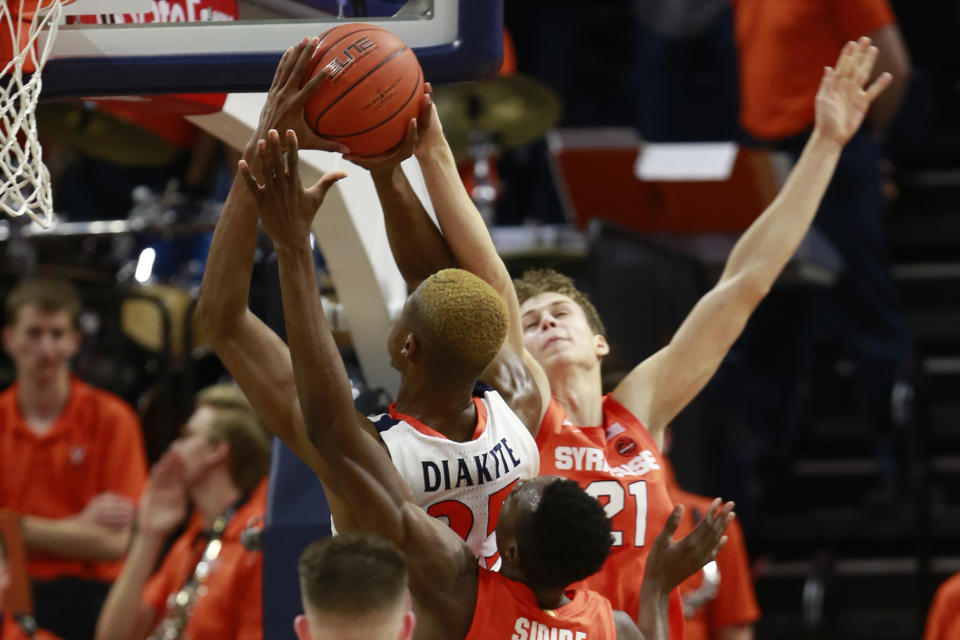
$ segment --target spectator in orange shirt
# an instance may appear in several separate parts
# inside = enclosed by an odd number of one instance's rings
[[[737,413],[758,434],[769,434],[771,424],[778,428],[778,456],[771,468],[788,470],[803,413],[801,403],[811,356],[819,342],[831,344],[853,365],[863,416],[872,427],[880,481],[873,499],[888,504],[904,486],[912,443],[909,371],[912,346],[889,265],[885,203],[881,187],[881,140],[904,98],[910,77],[910,60],[888,0],[733,0],[735,36],[738,48],[741,90],[741,123],[746,132],[763,143],[786,152],[795,162],[814,123],[814,99],[825,67],[831,65],[847,41],[868,35],[879,52],[872,75],[889,72],[894,80],[871,106],[863,128],[847,143],[812,227],[833,248],[841,269],[833,286],[777,292],[760,306],[724,371],[730,389],[720,394],[735,400]],[[718,488],[738,498],[738,513],[749,521],[751,513],[744,489]],[[771,508],[784,503],[772,492],[766,498]],[[767,490],[783,478],[764,480]]]
[[[18,380],[0,396],[0,506],[22,514],[23,535],[29,554],[28,570],[33,582],[36,618],[41,626],[72,640],[92,639],[96,614],[121,566],[117,561],[125,554],[135,503],[147,476],[141,427],[133,410],[119,398],[81,382],[69,371],[69,362],[81,343],[77,323],[81,305],[75,289],[67,281],[29,280],[19,283],[7,298],[3,344],[15,364]]]
[[[299,568],[304,614],[295,619],[295,631],[299,640],[408,640],[413,636],[415,620],[408,584],[408,573],[405,557],[393,543],[377,535],[365,532],[353,531],[316,541],[304,550],[299,561]]]
[[[953,576],[940,586],[935,596],[928,615],[924,640],[957,640],[960,636],[960,573]]]
[[[96,640],[142,640],[149,637],[165,638],[172,628],[178,632],[173,637],[195,640],[259,640],[262,636],[261,555],[245,549],[240,538],[244,530],[264,515],[266,504],[266,478],[270,462],[270,441],[258,417],[238,387],[218,384],[198,393],[196,407],[183,432],[153,469],[137,510],[137,525],[125,566],[109,594],[97,624]],[[186,519],[188,499],[195,506],[185,532],[177,539],[154,574],[167,538]]]
[[[37,630],[32,633],[28,633],[24,626],[9,615],[5,615],[2,609],[2,605],[6,591],[10,583],[9,569],[6,560],[6,545],[2,533],[0,533],[0,640],[60,640],[55,636],[43,630]]]

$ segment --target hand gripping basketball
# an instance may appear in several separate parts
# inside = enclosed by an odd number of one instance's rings
[[[374,156],[365,156],[353,154],[345,154],[344,158],[374,174],[387,175],[404,161],[415,153],[426,136],[430,134],[435,109],[432,100],[432,88],[430,83],[426,83],[418,117],[410,119],[405,137],[399,146],[392,151],[382,155]]]
[[[272,128],[265,139],[258,140],[256,155],[263,173],[262,184],[253,174],[248,163],[242,159],[238,164],[246,185],[257,202],[259,216],[264,229],[273,241],[276,248],[307,242],[312,221],[327,192],[334,183],[346,176],[344,172],[328,172],[312,187],[303,189],[299,175],[298,158],[299,147],[296,134],[292,129],[286,132],[286,150],[282,147],[278,132]]]
[[[290,130],[294,131],[301,148],[306,148],[345,153],[349,153],[349,148],[343,144],[324,139],[316,135],[307,125],[304,115],[304,109],[308,100],[327,78],[325,73],[318,74],[301,87],[301,82],[320,40],[316,37],[311,40],[306,38],[285,52],[278,66],[265,103],[261,111],[258,127],[244,154],[249,159],[255,155],[257,141],[266,139],[270,130],[285,131]]]

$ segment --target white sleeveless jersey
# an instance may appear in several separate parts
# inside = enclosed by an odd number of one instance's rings
[[[465,442],[454,442],[414,418],[398,413],[393,406],[389,413],[371,417],[389,451],[393,462],[410,487],[418,504],[432,516],[443,519],[467,543],[482,566],[495,571],[501,566],[494,530],[502,503],[517,481],[537,477],[539,470],[539,453],[535,440],[519,418],[497,392],[479,383],[473,395],[478,417],[473,439]]]

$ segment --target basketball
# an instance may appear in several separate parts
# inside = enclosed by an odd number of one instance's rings
[[[410,120],[419,114],[424,87],[423,73],[415,54],[401,39],[386,29],[362,23],[351,23],[332,28],[323,34],[303,84],[320,72],[327,71],[328,77],[309,100],[305,108],[306,122],[319,136],[347,145],[353,155],[374,156],[387,153],[400,144],[404,137]]]

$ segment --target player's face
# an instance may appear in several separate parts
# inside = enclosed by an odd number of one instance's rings
[[[516,562],[515,551],[508,551],[509,546],[516,546],[516,536],[524,519],[529,517],[534,511],[545,488],[560,478],[556,476],[543,475],[517,482],[503,503],[498,518],[496,529],[498,550],[506,562]]]
[[[525,348],[548,371],[554,367],[575,364],[594,366],[609,350],[605,339],[593,332],[581,307],[565,294],[547,292],[531,297],[520,308]]]
[[[29,304],[24,306],[18,311],[15,323],[4,329],[4,345],[14,362],[19,376],[41,380],[49,380],[63,371],[78,349],[80,340],[79,332],[73,326],[70,313],[66,311],[44,311],[35,305]]]
[[[211,443],[209,439],[211,425],[215,416],[215,410],[209,407],[200,407],[193,413],[183,429],[180,437],[170,446],[178,452],[183,461],[184,469],[184,481],[188,487],[202,480],[209,470],[225,461],[227,444],[221,442]]]

